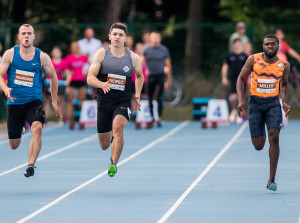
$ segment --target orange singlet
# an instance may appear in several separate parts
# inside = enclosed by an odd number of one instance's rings
[[[257,53],[259,54],[254,54],[254,62],[253,69],[251,75],[251,82],[250,95],[255,96],[262,97],[264,98],[277,96],[279,92],[279,89],[280,81],[284,73],[285,67],[287,63],[287,62],[279,58],[277,59],[279,60],[274,63],[270,64],[263,60],[263,53]]]

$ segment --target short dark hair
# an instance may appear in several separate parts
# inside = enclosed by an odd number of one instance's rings
[[[275,39],[278,45],[279,45],[279,41],[277,37],[275,37],[277,36],[273,34],[270,34],[266,35],[263,39],[263,43],[266,38],[270,38]]]
[[[111,33],[114,28],[121,29],[124,31],[127,36],[127,32],[128,33],[126,25],[122,23],[117,22],[117,23],[112,24],[110,28],[109,33]]]
[[[233,44],[234,44],[238,41],[242,42],[241,41],[241,39],[240,38],[236,38],[233,40]]]

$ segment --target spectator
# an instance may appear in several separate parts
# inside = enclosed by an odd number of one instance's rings
[[[150,43],[150,32],[148,30],[144,30],[143,34],[142,35],[143,49],[144,52],[151,44]]]
[[[58,81],[58,109],[63,118],[64,111],[63,113],[63,108],[65,93],[65,84],[63,74],[68,71],[67,69],[67,65],[66,61],[62,59],[62,53],[59,47],[58,48],[57,46],[52,49],[51,54],[51,61],[53,65],[57,75]],[[47,120],[49,116],[51,100],[50,95],[51,97],[50,86],[50,77],[46,77],[48,78],[44,81],[44,88],[45,100],[44,104],[45,112],[45,116],[46,120]]]
[[[222,84],[226,86],[230,84],[229,101],[231,112],[230,111],[229,121],[232,122],[237,122],[237,124],[241,124],[243,122],[243,118],[237,117],[237,108],[238,102],[236,86],[236,82],[238,78],[240,72],[247,59],[248,56],[243,52],[243,48],[242,43],[240,39],[235,39],[233,42],[233,52],[229,53],[229,54],[224,62],[221,70],[222,76]],[[230,74],[228,78],[228,73]]]
[[[130,34],[128,34],[126,39],[125,46],[126,47],[133,51],[135,50],[133,50],[134,42],[134,37]]]
[[[299,62],[300,62],[300,57],[298,53],[292,48],[288,45],[286,41],[283,40],[285,36],[285,35],[282,29],[276,29],[275,32],[275,34],[279,41],[279,49],[277,55],[280,58],[288,62],[286,53],[287,54],[295,59]]]
[[[104,39],[102,43],[102,47],[105,47],[106,45],[110,45],[110,43],[111,43],[109,39],[107,38],[108,39]]]
[[[90,27],[89,27],[85,29],[84,34],[85,38],[81,39],[78,41],[79,49],[80,54],[88,56],[90,65],[92,63],[93,57],[96,51],[102,47],[102,42],[94,37],[95,35],[94,29]]]
[[[250,42],[249,41],[249,39],[245,34],[246,30],[246,26],[244,22],[238,22],[236,25],[236,29],[234,33],[230,36],[229,43],[229,52],[232,52],[233,50],[233,41],[236,39],[240,39],[243,47],[246,43]]]
[[[244,46],[244,53],[249,57],[251,55],[253,55],[253,47],[251,42],[247,42]]]
[[[145,50],[141,59],[141,65],[146,61],[149,70],[148,83],[148,92],[150,109],[154,122],[153,109],[153,105],[152,101],[153,99],[157,100],[158,106],[158,111],[159,119],[157,125],[159,127],[161,127],[161,123],[163,107],[163,93],[164,87],[167,88],[171,85],[172,81],[172,75],[171,60],[169,50],[165,46],[161,44],[161,34],[156,31],[150,33],[150,40],[151,46]],[[165,75],[167,75],[167,81],[165,84]],[[164,73],[166,69],[167,73]]]
[[[67,76],[67,83],[69,83],[67,87],[67,104],[66,117],[66,121],[70,121],[69,126],[70,129],[74,129],[74,121],[76,121],[72,118],[73,116],[73,102],[75,95],[76,90],[78,93],[78,97],[80,102],[79,107],[80,109],[83,102],[86,98],[86,88],[85,73],[83,73],[83,68],[88,61],[88,57],[85,55],[81,55],[79,49],[78,43],[76,42],[72,42],[71,45],[71,54],[67,55],[65,59],[69,70],[71,71],[69,76]],[[79,129],[84,129],[84,127],[83,123],[79,123]]]

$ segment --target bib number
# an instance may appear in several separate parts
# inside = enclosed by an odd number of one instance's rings
[[[276,80],[274,79],[258,79],[257,92],[264,93],[274,93],[276,90]]]
[[[15,78],[14,83],[18,85],[29,87],[32,87],[33,86],[34,72],[23,71],[21,70],[16,70]]]
[[[123,91],[125,90],[126,78],[126,76],[124,76],[113,74],[108,74],[108,76],[107,80],[111,86],[112,88],[113,89]]]

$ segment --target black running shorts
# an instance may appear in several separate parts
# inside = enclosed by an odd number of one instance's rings
[[[130,112],[131,104],[131,100],[125,100],[127,101],[115,102],[110,102],[100,103],[98,102],[97,125],[98,134],[99,133],[104,133],[109,132],[112,130],[112,126],[113,120],[114,119],[116,115],[121,115],[123,116],[129,121],[131,110]]]
[[[30,127],[34,121],[38,121],[44,124],[45,120],[45,114],[42,101],[38,100],[37,100],[21,105],[8,105],[7,123],[8,135],[9,139],[16,139],[21,138],[22,132],[25,122],[25,121],[29,122]]]
[[[278,98],[274,98],[274,100],[267,101],[262,103],[260,99],[256,97],[250,96],[249,103],[249,124],[251,136],[253,138],[259,136],[264,136],[265,134],[265,125],[267,126],[267,130],[271,129],[272,128],[278,129],[280,131],[281,130],[282,118],[282,112],[280,103]]]

